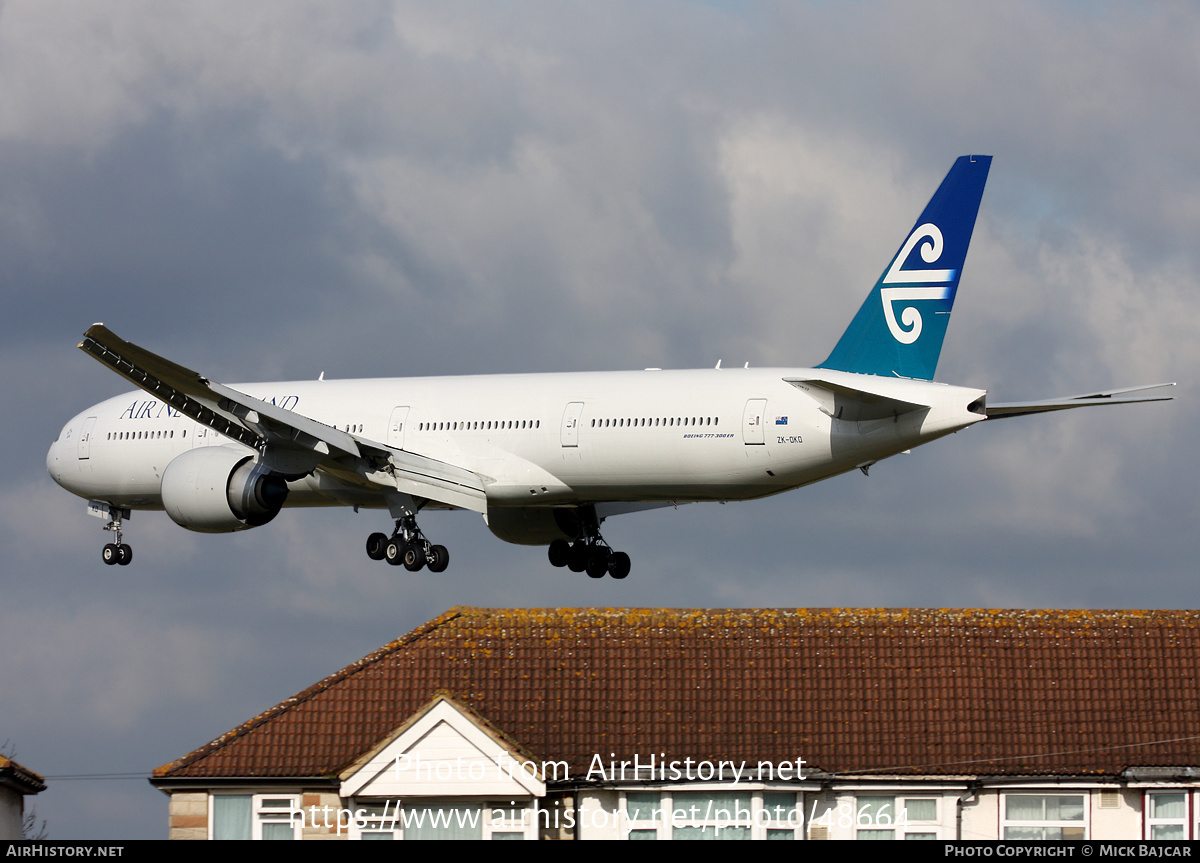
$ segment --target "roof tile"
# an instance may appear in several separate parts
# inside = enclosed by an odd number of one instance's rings
[[[157,778],[334,776],[442,691],[452,695],[539,759],[567,759],[573,776],[584,774],[594,753],[619,759],[664,752],[669,759],[795,760],[831,773],[1000,774],[1117,774],[1129,766],[1200,765],[1200,738],[1188,724],[1200,708],[1200,611],[1049,611],[905,609],[688,610],[684,609],[499,609],[455,608],[154,773]]]

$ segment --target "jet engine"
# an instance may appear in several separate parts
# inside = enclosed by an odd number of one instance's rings
[[[511,508],[490,508],[485,517],[489,529],[499,538],[510,543],[526,545],[547,545],[556,540],[577,540],[583,533],[583,524],[578,510],[570,508],[535,507],[515,507]]]
[[[278,514],[288,494],[286,480],[278,474],[271,473],[244,449],[228,446],[215,446],[190,450],[173,459],[163,472],[161,486],[162,503],[169,517],[180,526],[197,532],[218,533],[237,531],[266,524]]]

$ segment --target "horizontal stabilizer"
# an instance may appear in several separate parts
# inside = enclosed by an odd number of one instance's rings
[[[1125,394],[1175,386],[1174,382],[1102,391],[1062,398],[1025,402],[1017,402],[989,404],[985,407],[988,419],[1006,418],[1090,406],[1152,402],[1172,400],[1172,396],[1160,396],[1125,398],[1116,398]]]

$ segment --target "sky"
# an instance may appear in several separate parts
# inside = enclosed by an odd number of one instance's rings
[[[33,802],[50,838],[165,838],[168,801],[145,776],[454,605],[491,606],[1197,608],[1196,323],[1200,318],[1199,8],[1190,3],[599,3],[205,2],[7,0],[0,4],[0,486],[0,745],[49,783]],[[234,535],[192,535],[160,513],[135,513],[125,532],[137,555],[128,568],[102,565],[103,524],[45,474],[45,451],[67,419],[130,385],[74,347],[92,321],[219,382],[714,366],[812,366],[825,358],[955,158],[967,152],[995,156],[936,379],[986,389],[994,402],[1071,395],[1106,387],[1178,381],[1174,401],[989,422],[859,472],[762,501],[690,505],[609,519],[604,536],[634,560],[630,578],[594,580],[549,566],[544,549],[503,544],[474,513],[429,513],[421,527],[452,554],[445,574],[411,573],[366,558],[365,536],[391,526],[385,512],[287,509],[268,526]]]

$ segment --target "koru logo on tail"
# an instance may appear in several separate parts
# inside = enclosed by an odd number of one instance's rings
[[[903,269],[904,263],[919,243],[921,259],[930,264],[938,261],[944,249],[944,241],[940,229],[930,222],[916,228],[905,243],[882,280],[882,284],[901,284],[901,287],[881,287],[880,292],[888,328],[895,339],[904,344],[913,344],[922,332],[922,317],[917,308],[910,306],[904,308],[898,321],[895,314],[893,302],[947,299],[950,294],[950,285],[957,271],[951,269]]]

